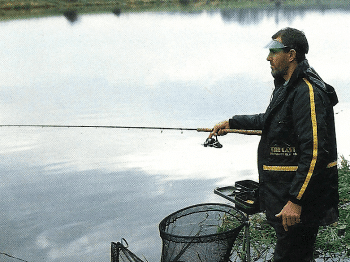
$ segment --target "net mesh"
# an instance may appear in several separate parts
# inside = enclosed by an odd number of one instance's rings
[[[180,210],[170,215],[162,220],[159,226],[160,234],[163,242],[161,262],[166,262],[206,262],[220,262],[229,261],[230,254],[233,244],[241,229],[243,228],[246,217],[238,210],[231,206],[223,204],[200,204]]]

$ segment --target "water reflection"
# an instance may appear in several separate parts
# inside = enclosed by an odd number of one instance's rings
[[[265,18],[274,18],[274,20],[277,25],[284,21],[291,23],[298,18],[303,18],[307,13],[314,12],[324,14],[327,12],[333,12],[336,10],[340,12],[346,12],[346,13],[350,11],[350,7],[346,8],[344,7],[340,9],[334,9],[324,5],[320,4],[311,7],[309,6],[297,6],[295,7],[283,6],[280,1],[275,1],[275,8],[239,8],[233,9],[227,8],[223,8],[216,11],[208,11],[214,14],[219,11],[223,21],[229,23],[236,22],[243,25],[257,24],[262,22]],[[68,10],[63,12],[63,14],[70,23],[74,24],[78,19],[79,12],[76,10]],[[167,12],[166,10],[162,11],[170,14],[168,15],[181,13],[183,15],[191,15],[200,14],[207,11],[203,10],[193,11],[177,11]],[[114,8],[110,11],[117,16],[121,15],[123,11],[121,8]],[[183,6],[188,6],[191,2],[188,0],[180,0],[179,3]]]
[[[72,24],[76,22],[77,20],[78,22],[78,12],[75,10],[68,10],[63,13],[63,14],[69,22],[73,23]]]
[[[129,141],[113,139],[116,143],[110,147],[110,152],[103,146],[99,147],[95,145],[91,147],[92,151],[84,146],[89,139],[78,130],[67,130],[65,135],[43,130],[61,145],[61,152],[52,152],[54,159],[45,152],[33,152],[33,148],[24,154],[20,153],[25,158],[20,162],[16,163],[15,167],[8,168],[9,162],[2,157],[0,168],[2,181],[0,195],[2,237],[6,236],[6,241],[0,242],[0,249],[31,261],[38,261],[38,258],[45,256],[45,261],[108,261],[110,241],[119,240],[122,236],[127,239],[136,253],[145,255],[149,261],[159,261],[161,248],[157,226],[160,220],[173,211],[195,203],[214,201],[212,190],[218,179],[193,179],[183,177],[176,179],[165,179],[166,173],[160,174],[158,165],[167,164],[161,159],[166,151],[162,150],[150,157],[150,152],[139,147],[147,146],[141,142],[138,147],[138,155],[134,155],[134,148],[127,148]],[[106,160],[123,155],[125,150],[132,154],[124,160],[111,163],[118,166],[115,171],[106,172]],[[74,136],[76,140],[81,140],[81,144],[69,139],[67,132]],[[75,150],[68,150],[68,144],[74,143]],[[183,175],[181,168],[172,172]],[[36,162],[28,166],[27,162],[31,159]],[[82,160],[83,162],[78,170],[76,164]],[[185,170],[187,164],[182,161],[182,169]],[[150,169],[154,169],[154,175],[149,175]],[[138,169],[134,163],[142,163]],[[42,153],[47,156],[37,159]],[[166,141],[171,139],[164,133]],[[148,145],[150,139],[143,138]],[[61,161],[56,165],[51,165],[55,161]],[[212,168],[216,170],[217,161]],[[129,168],[122,168],[123,163]],[[70,160],[67,164],[63,159]],[[100,135],[104,134],[97,130]],[[68,139],[69,143],[63,142]]]
[[[286,20],[288,23],[292,23],[295,19],[302,18],[307,14],[311,12],[322,14],[324,14],[328,11],[329,12],[334,12],[334,10],[321,5],[314,7],[306,7],[302,6],[294,7],[284,7],[277,4],[275,8],[271,8],[265,9],[260,8],[224,9],[220,11],[223,21],[230,23],[235,22],[244,25],[256,24],[261,23],[264,19],[269,18],[274,18],[275,22],[277,25]],[[342,9],[337,11],[341,12],[348,13],[350,9],[346,9]]]
[[[116,15],[116,16],[120,16],[121,14],[121,9],[120,8],[116,8],[112,10],[112,13]]]
[[[253,24],[257,24],[260,22],[267,16],[275,15],[275,13],[278,13],[278,10],[270,10],[270,11],[262,9],[256,9],[252,8],[250,9],[239,9],[223,10],[222,9],[221,14],[223,21],[228,22],[237,22],[240,24],[246,25]]]

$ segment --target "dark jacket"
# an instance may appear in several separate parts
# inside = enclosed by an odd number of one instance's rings
[[[314,225],[325,225],[337,221],[338,215],[338,187],[337,154],[333,107],[338,101],[334,88],[324,82],[310,66],[306,59],[298,65],[291,78],[287,84],[275,82],[275,88],[270,104],[264,114],[235,116],[229,121],[230,128],[262,130],[262,134],[258,149],[258,164],[260,188],[260,198],[262,207],[266,212],[268,221],[272,223],[281,223],[281,218],[275,217],[289,200],[302,206],[301,220],[303,224]]]

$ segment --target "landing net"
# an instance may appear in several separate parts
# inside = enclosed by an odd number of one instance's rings
[[[231,206],[223,204],[201,204],[182,209],[176,212],[163,219],[159,225],[160,235],[163,242],[161,262],[166,262],[223,262],[228,261],[231,253],[232,247],[240,231],[245,224],[246,218],[240,211]]]

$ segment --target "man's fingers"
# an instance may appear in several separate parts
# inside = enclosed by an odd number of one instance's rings
[[[280,217],[282,217],[282,224],[284,228],[285,231],[288,231],[288,226],[287,217],[282,215],[282,210],[281,212],[275,215],[275,216],[279,218]]]
[[[228,133],[221,130],[228,129],[230,128],[229,123],[229,121],[224,121],[222,122],[221,122],[214,126],[213,130],[212,131],[209,135],[209,138],[212,138],[212,136],[220,136],[225,135]]]
[[[288,222],[286,217],[283,217],[282,225],[283,225],[285,231],[288,231]]]
[[[291,218],[291,222],[293,226],[294,225],[300,223],[301,221],[299,217],[295,217]]]
[[[282,217],[282,224],[284,228],[285,231],[288,231],[288,227],[292,226],[301,222],[300,218],[291,217],[283,216]],[[279,216],[278,215],[280,215],[281,214],[279,214],[275,216],[277,217],[281,217]]]
[[[213,131],[209,134],[209,138],[212,138],[214,136],[222,136],[227,134],[227,132],[224,132],[223,129],[217,128],[219,129],[213,129]]]
[[[287,217],[287,226],[291,226],[295,224],[295,219],[290,217]]]
[[[221,129],[217,132],[218,136],[222,136],[227,134],[228,133],[221,130],[223,129]]]
[[[280,216],[282,219],[282,224],[284,228],[285,231],[288,231],[288,227],[292,226],[298,223],[300,223],[300,219],[299,218],[291,217],[287,216],[282,214],[282,210],[281,212],[275,215],[275,216],[279,218]]]
[[[300,220],[301,212],[301,206],[294,204],[290,201],[288,201],[288,202],[283,208],[279,214],[275,215],[277,217],[281,217],[282,219],[282,224],[284,228],[285,231],[288,231],[288,227],[289,227],[301,222]]]
[[[209,134],[208,138],[212,138],[212,136],[216,136],[217,134],[217,130],[214,128],[212,132]]]

